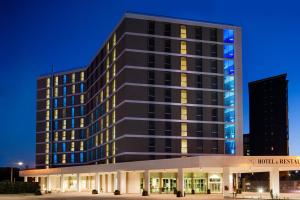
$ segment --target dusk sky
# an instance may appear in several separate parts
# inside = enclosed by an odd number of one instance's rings
[[[243,41],[244,132],[248,134],[248,82],[283,73],[287,73],[289,82],[289,107],[290,155],[300,155],[300,139],[299,135],[300,123],[299,113],[300,109],[300,67],[298,59],[300,58],[300,14],[299,10],[300,2],[294,1],[268,1],[256,0],[248,1],[210,0],[186,0],[182,1],[170,0],[67,0],[0,0],[0,114],[0,166],[12,166],[16,161],[21,161],[33,168],[35,156],[35,124],[36,102],[36,80],[39,75],[50,73],[52,63],[56,72],[88,65],[98,50],[126,11],[213,22],[237,25],[242,27]]]

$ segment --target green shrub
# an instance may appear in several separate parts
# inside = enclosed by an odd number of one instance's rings
[[[34,182],[16,182],[12,183],[10,182],[0,182],[0,194],[9,194],[26,193],[34,193],[40,190],[40,187],[38,183]]]

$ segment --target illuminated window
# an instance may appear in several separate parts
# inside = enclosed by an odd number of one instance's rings
[[[115,92],[116,86],[116,82],[117,81],[113,80],[113,89],[112,87],[113,91],[111,92]]]
[[[76,91],[76,86],[74,85],[72,85],[72,93],[74,94]]]
[[[84,118],[81,118],[80,121],[80,127],[84,127]]]
[[[83,105],[84,101],[84,95],[80,95],[80,103],[82,103]]]
[[[63,131],[62,134],[62,141],[66,140],[66,131]]]
[[[58,117],[58,110],[54,110],[54,119],[57,119]]]
[[[185,74],[181,74],[181,86],[183,87],[187,87],[187,75]]]
[[[63,154],[62,157],[62,163],[65,164],[66,162],[66,154]]]
[[[106,104],[106,111],[108,114],[109,110],[109,101],[107,101]]]
[[[116,59],[116,49],[114,49],[113,52],[113,61],[117,60]]]
[[[49,163],[49,155],[46,155],[45,162],[46,165],[50,164]]]
[[[95,138],[95,146],[98,146],[98,135],[96,135]]]
[[[103,141],[103,134],[101,134],[100,137],[100,142],[102,145]]]
[[[75,131],[73,129],[71,132],[71,140],[74,140],[75,138]]]
[[[80,77],[81,81],[84,81],[85,75],[85,74],[86,73],[82,72],[80,74],[81,79]]]
[[[181,90],[181,103],[186,104],[187,102],[187,91],[185,90]]]
[[[100,94],[100,101],[102,104],[103,100],[103,91],[101,91]]]
[[[49,153],[49,143],[47,143],[45,147],[45,153]]]
[[[106,83],[110,82],[109,81],[109,71],[107,71],[106,76]]]
[[[109,86],[107,84],[106,91],[106,98],[110,97],[109,96]]]
[[[114,32],[113,39],[113,46],[117,45],[116,44],[116,34]]]
[[[180,37],[183,38],[187,38],[187,30],[185,25],[181,25],[180,28]]]
[[[109,41],[106,46],[106,50],[108,54],[110,49]]]
[[[80,150],[83,151],[84,149],[84,145],[83,141],[80,141]]]
[[[58,132],[55,132],[54,135],[54,140],[57,141],[58,141]]]
[[[55,79],[55,86],[58,86],[58,76],[56,76]]]
[[[66,129],[66,120],[63,120],[63,122],[62,129]]]
[[[49,120],[50,117],[50,113],[48,109],[46,112],[46,120]]]
[[[113,68],[113,77],[115,77],[116,73],[116,65],[114,63]]]
[[[112,99],[112,107],[115,108],[115,105],[116,101],[115,94]]]
[[[57,86],[54,90],[54,96],[57,97],[58,95],[58,90]]]
[[[112,123],[115,123],[116,115],[114,110],[113,112],[112,119]]]
[[[71,149],[69,150],[74,151],[75,151],[75,142],[71,142]]]
[[[186,139],[182,139],[181,142],[181,153],[187,153],[187,140]]]
[[[49,131],[50,124],[48,120],[46,123],[45,131]]]
[[[187,46],[185,41],[181,41],[181,49],[180,53],[183,54],[187,54]]]
[[[183,71],[187,70],[187,61],[186,57],[181,57],[181,70],[185,70]]]
[[[110,126],[109,125],[109,115],[107,115],[106,118],[106,127]]]
[[[107,58],[106,61],[106,69],[108,69],[110,64],[109,62],[109,58]]]
[[[112,131],[112,138],[115,139],[115,135],[116,131],[115,126],[113,126]]]
[[[76,79],[75,73],[73,73],[72,76],[72,83],[75,83]]]
[[[45,136],[45,142],[49,142],[49,132],[47,132]]]
[[[181,120],[187,120],[187,107],[186,106],[182,106],[181,109]]]
[[[46,85],[47,88],[51,87],[50,86],[50,78],[47,78]]]
[[[50,98],[50,90],[48,88],[46,91],[46,98]]]
[[[46,109],[50,109],[50,100],[47,100],[46,103]]]
[[[185,123],[181,123],[181,136],[187,136],[187,124]]]

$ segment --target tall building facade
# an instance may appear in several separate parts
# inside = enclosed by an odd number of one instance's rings
[[[288,85],[287,74],[284,74],[267,78],[249,83],[249,92],[250,136],[250,155],[289,155],[289,150],[288,111]]]
[[[222,154],[237,155],[243,155],[242,114],[242,92],[241,31],[240,27],[228,25],[216,24],[154,16],[127,13],[121,20],[91,63],[86,68],[65,72],[51,74],[39,77],[37,81],[38,90],[37,95],[36,167],[41,168],[91,164],[117,163],[122,162],[191,156],[204,155],[218,155]]]

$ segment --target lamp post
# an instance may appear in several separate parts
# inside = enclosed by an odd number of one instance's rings
[[[12,166],[11,169],[11,183],[14,182],[13,179],[13,172],[14,166]],[[23,162],[19,161],[21,162],[16,163],[14,163],[20,167],[23,166]]]

